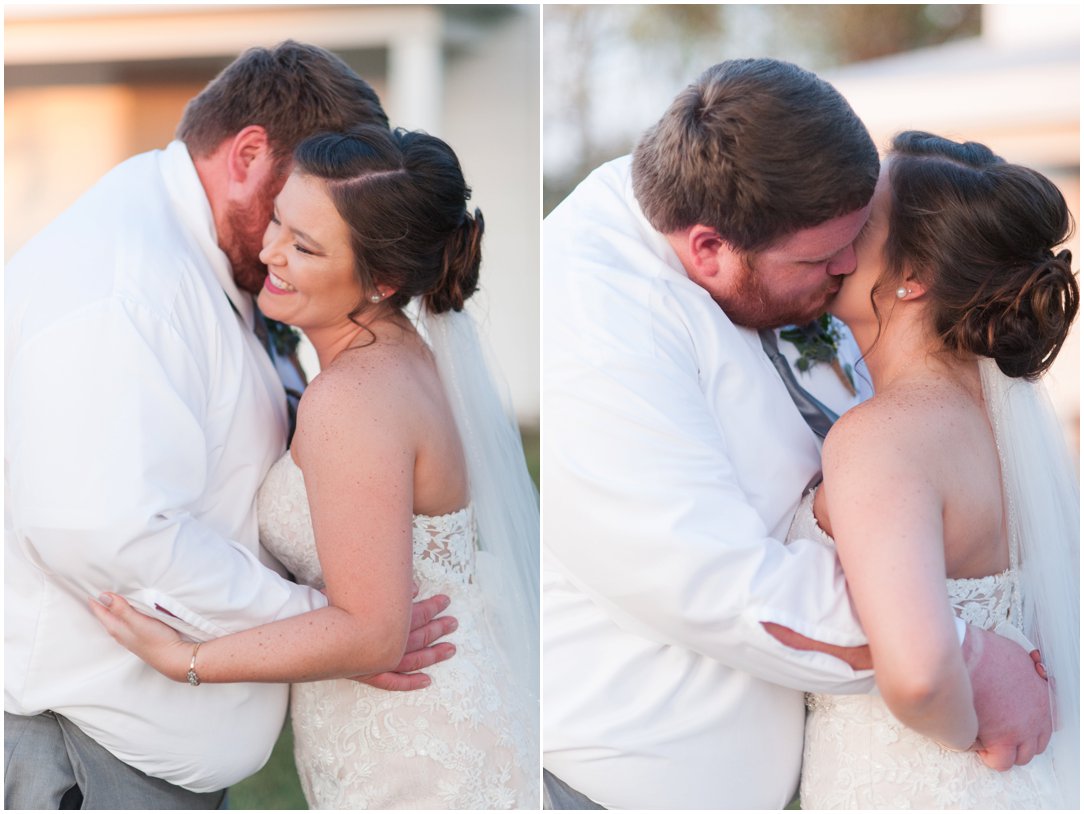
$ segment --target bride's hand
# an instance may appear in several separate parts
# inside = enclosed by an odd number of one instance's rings
[[[111,593],[103,593],[96,601],[91,599],[89,603],[92,613],[116,641],[163,675],[177,681],[185,681],[193,644],[183,639],[179,633],[164,623],[137,611],[121,596]]]
[[[412,607],[411,629],[403,658],[393,671],[367,676],[356,676],[354,680],[388,691],[409,691],[423,689],[431,684],[430,678],[419,671],[452,657],[456,653],[454,644],[435,641],[458,628],[458,621],[452,616],[436,616],[449,606],[449,597],[442,595],[437,595],[416,603]],[[417,585],[413,593],[417,596]]]

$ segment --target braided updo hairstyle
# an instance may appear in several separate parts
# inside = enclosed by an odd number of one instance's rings
[[[325,181],[332,201],[349,228],[356,272],[365,296],[350,315],[353,320],[367,307],[367,298],[380,284],[395,289],[385,302],[400,309],[415,297],[420,297],[431,314],[463,309],[465,301],[477,290],[484,219],[477,208],[472,216],[465,207],[471,192],[464,179],[457,156],[444,141],[424,133],[362,126],[345,133],[316,135],[302,142],[295,152],[295,170]]]
[[[894,286],[907,269],[926,287],[934,330],[946,349],[993,358],[1006,376],[1033,379],[1048,369],[1065,341],[1079,306],[1079,289],[1068,250],[1053,251],[1067,240],[1074,226],[1064,198],[1052,182],[1038,172],[1005,161],[983,145],[972,142],[960,143],[922,132],[908,131],[895,137],[888,157],[892,196],[886,247],[886,277],[880,284]]]

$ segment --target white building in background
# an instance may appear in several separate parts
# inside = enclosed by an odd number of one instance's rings
[[[75,6],[21,5],[5,6],[5,259],[113,166],[133,154],[167,144],[186,102],[222,68],[249,46],[269,46],[288,38],[323,46],[338,54],[376,88],[393,125],[429,131],[448,141],[456,151],[474,193],[471,205],[481,207],[486,219],[481,292],[472,303],[508,385],[518,418],[527,425],[539,420],[539,12],[535,5],[393,5],[108,4]]]
[[[841,92],[869,128],[876,143],[883,150],[899,130],[918,129],[953,138],[985,143],[1005,159],[1037,169],[1057,183],[1069,203],[1075,222],[1080,225],[1080,5],[1072,4],[1053,5],[983,5],[981,36],[821,72]],[[1045,381],[1070,438],[1079,443],[1081,349],[1079,321]],[[1079,230],[1069,244],[1077,270],[1081,264]]]

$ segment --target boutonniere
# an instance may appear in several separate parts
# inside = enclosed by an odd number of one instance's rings
[[[300,333],[294,328],[286,324],[269,318],[265,318],[269,338],[273,344],[275,350],[278,355],[288,358],[295,352],[300,340]]]
[[[852,365],[842,365],[838,358],[838,347],[841,336],[838,325],[828,313],[805,325],[786,328],[779,333],[780,338],[792,343],[800,353],[795,365],[800,372],[808,372],[815,364],[826,363],[830,366],[845,387],[852,396],[856,394]]]

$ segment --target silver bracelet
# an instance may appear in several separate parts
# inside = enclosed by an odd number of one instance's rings
[[[201,682],[195,670],[197,654],[198,650],[202,643],[200,642],[195,644],[192,654],[187,676],[188,683],[193,686],[199,686]]]

